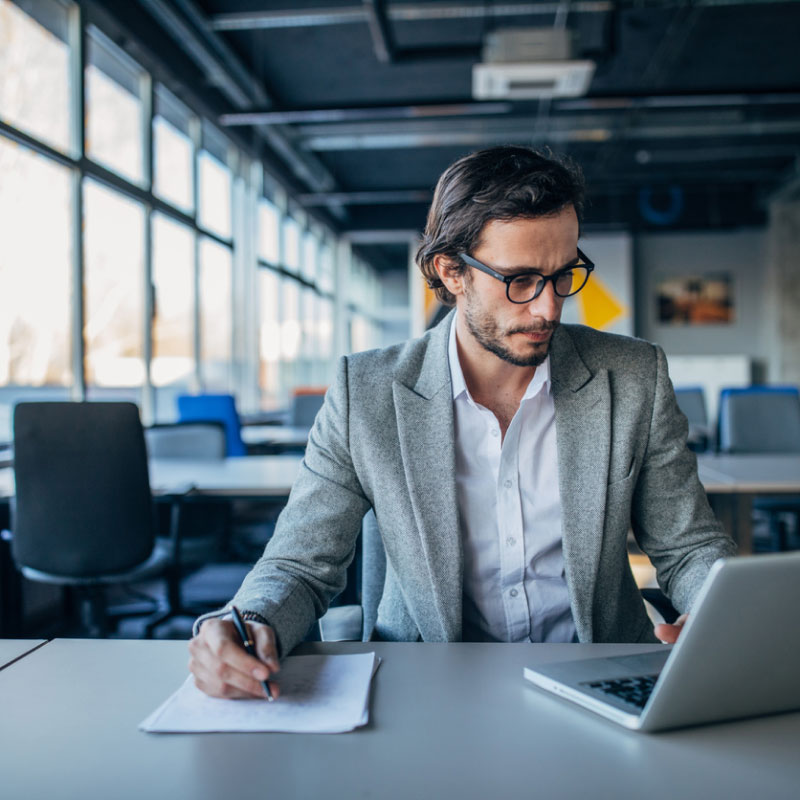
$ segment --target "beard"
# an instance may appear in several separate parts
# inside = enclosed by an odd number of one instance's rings
[[[536,324],[502,330],[489,313],[477,307],[474,294],[467,291],[464,312],[465,323],[471,334],[482,347],[502,360],[515,366],[524,367],[537,367],[543,363],[547,357],[552,336],[543,343],[533,343],[534,351],[521,355],[514,352],[504,343],[506,337],[518,333],[535,333],[554,332],[559,325],[558,321],[542,321]]]

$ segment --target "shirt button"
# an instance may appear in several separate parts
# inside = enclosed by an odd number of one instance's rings
[[[511,597],[515,597],[518,595],[518,591],[516,588],[512,588],[509,593]]]
[[[511,536],[507,538],[506,542],[509,547],[510,547],[514,546],[516,542],[515,538]]]
[[[511,480],[507,479],[506,479],[503,484],[505,488],[509,489],[513,486],[513,482]]]
[[[494,437],[498,437],[499,435],[499,430],[496,428],[492,428],[491,431],[491,435]]]

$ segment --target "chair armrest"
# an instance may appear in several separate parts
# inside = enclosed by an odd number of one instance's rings
[[[318,620],[321,641],[325,642],[346,641],[361,641],[363,628],[363,610],[361,605],[345,605],[330,608],[326,614]]]

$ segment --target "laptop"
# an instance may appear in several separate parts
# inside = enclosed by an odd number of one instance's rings
[[[582,659],[524,668],[525,677],[538,687],[561,696],[630,729],[649,732],[800,709],[800,552],[719,559],[712,567],[695,602],[693,610],[676,644],[614,657]]]

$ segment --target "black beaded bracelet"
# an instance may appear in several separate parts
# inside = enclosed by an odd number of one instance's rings
[[[241,612],[241,617],[245,620],[254,621],[265,625],[269,624],[265,618],[261,615],[256,612],[245,610]]]

